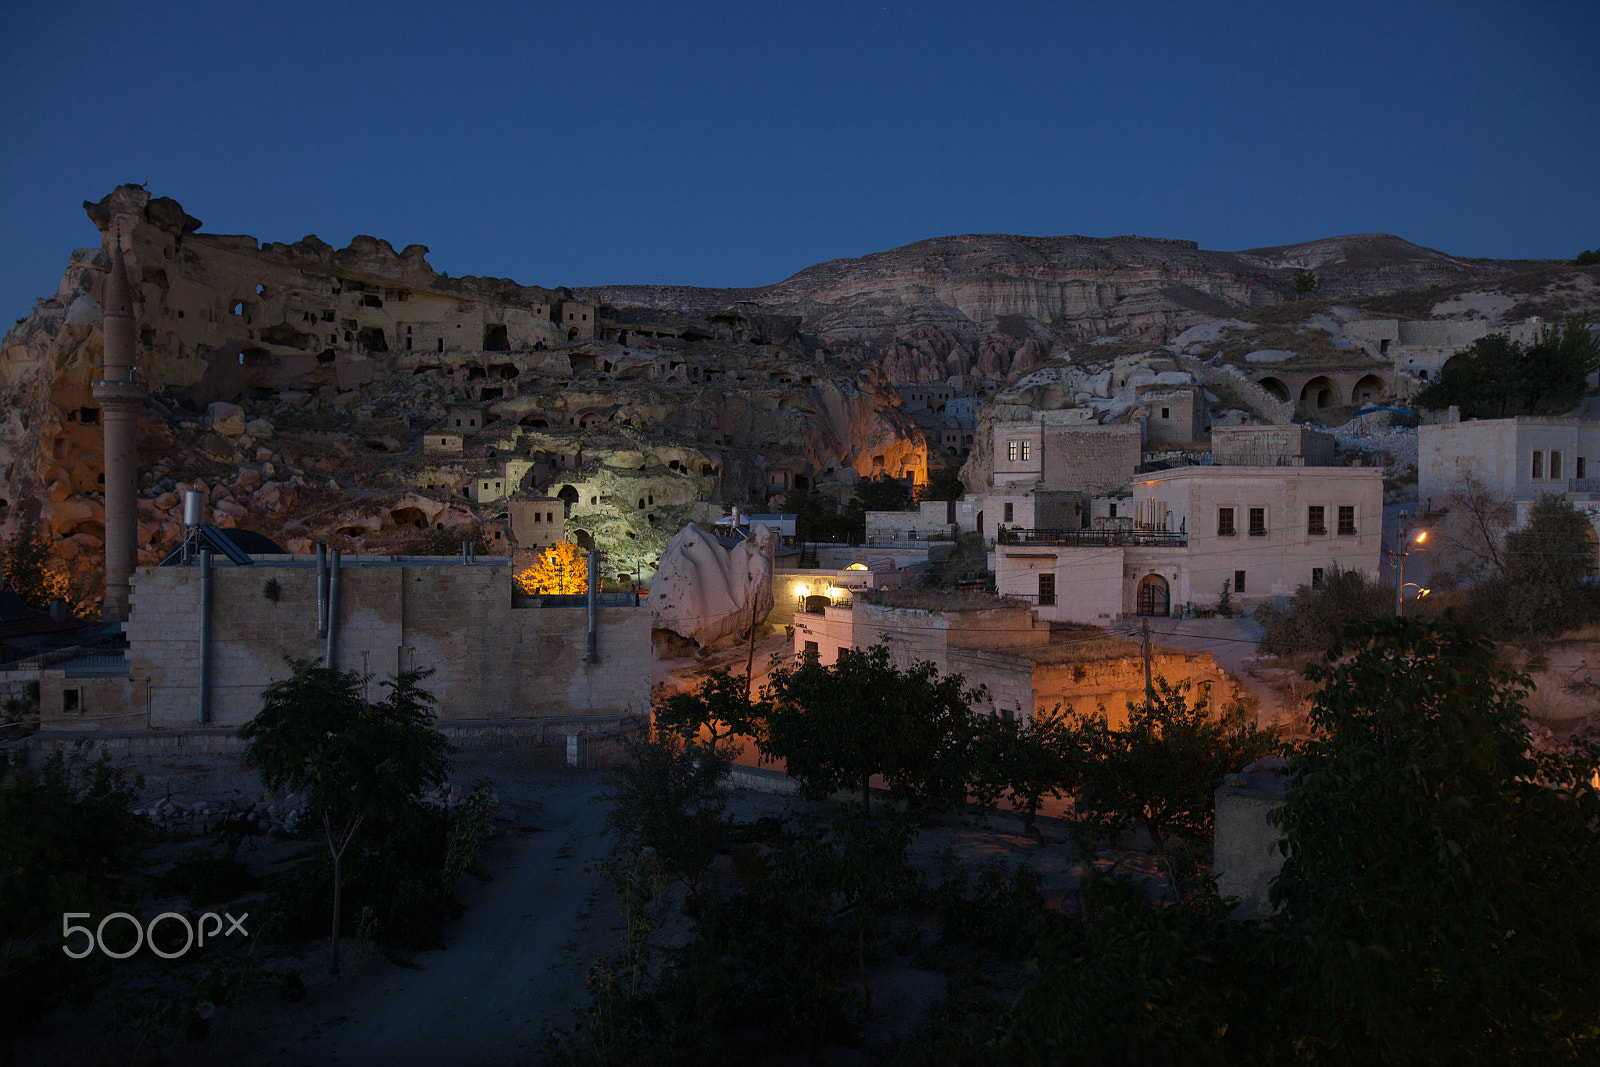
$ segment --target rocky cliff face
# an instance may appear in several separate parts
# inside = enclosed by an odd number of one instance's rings
[[[101,246],[73,252],[59,288],[0,340],[0,512],[9,530],[22,520],[38,521],[89,582],[104,541],[101,428],[89,385],[101,360],[100,295],[117,238],[135,284],[140,372],[153,397],[141,429],[140,540],[143,563],[156,562],[177,541],[181,490],[202,487],[218,525],[251,527],[296,550],[319,538],[353,551],[394,551],[421,534],[485,522],[494,551],[515,547],[505,501],[510,494],[561,494],[568,530],[610,550],[614,572],[648,573],[673,532],[711,501],[758,503],[798,485],[847,488],[856,478],[878,474],[927,477],[927,445],[882,374],[806,346],[793,317],[759,312],[682,316],[614,311],[607,337],[598,330],[598,309],[566,291],[527,287],[505,279],[440,277],[426,262],[427,249],[360,237],[341,250],[310,236],[289,244],[204,233],[177,203],[126,185],[84,208],[101,233]]]
[[[878,363],[895,384],[939,380],[956,373],[1003,380],[1036,368],[1050,355],[1076,343],[1109,334],[1160,345],[1195,325],[1294,298],[1295,271],[1308,268],[1317,275],[1323,295],[1350,300],[1408,290],[1494,280],[1525,270],[1539,262],[1466,260],[1423,248],[1390,235],[1360,235],[1244,252],[1203,251],[1194,242],[1134,237],[1106,238],[969,235],[934,239],[867,256],[821,263],[771,286],[743,290],[613,286],[580,290],[580,297],[602,303],[700,311],[736,303],[800,318],[801,331],[833,350]]]
[[[768,287],[740,290],[621,286],[554,291],[497,278],[444,278],[426,263],[427,248],[359,236],[339,250],[312,236],[288,243],[209,233],[176,202],[128,185],[84,207],[103,239],[70,255],[60,286],[0,340],[0,534],[24,518],[39,520],[86,575],[95,567],[103,535],[100,426],[89,386],[100,358],[100,297],[116,232],[135,284],[142,373],[154,395],[141,430],[140,537],[144,562],[153,562],[177,539],[180,490],[204,487],[218,524],[248,526],[296,549],[319,537],[350,550],[395,551],[420,533],[486,522],[494,549],[515,545],[504,499],[511,493],[560,496],[569,530],[609,550],[616,572],[645,575],[683,522],[706,519],[710,501],[764,504],[796,487],[844,494],[858,477],[926,477],[931,447],[918,424],[946,431],[944,453],[965,458],[972,443],[971,409],[994,389],[963,387],[966,423],[949,427],[904,408],[897,386],[959,376],[1014,384],[1002,399],[1034,408],[1090,404],[1107,420],[1137,413],[1138,362],[1151,355],[1233,359],[1221,333],[1197,346],[1192,330],[1292,299],[1296,270],[1314,270],[1324,296],[1351,303],[1438,285],[1440,294],[1496,287],[1529,263],[1459,259],[1380,234],[1241,252],[1206,251],[1187,241],[962,235],[815,266]],[[1256,385],[1223,367],[1190,374],[1250,417],[1284,418]],[[1522,293],[1517,308],[1569,306],[1571,295],[1557,278]],[[1152,351],[1191,331],[1171,353]]]

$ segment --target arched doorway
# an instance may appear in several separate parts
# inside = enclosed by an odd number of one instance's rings
[[[1136,615],[1141,616],[1168,616],[1170,612],[1169,607],[1169,585],[1162,576],[1153,574],[1144,577],[1138,586],[1136,598]]]
[[[1386,387],[1383,379],[1374,374],[1368,374],[1359,379],[1354,385],[1352,393],[1352,402],[1356,404],[1374,402],[1382,398],[1386,393]]]
[[[1301,403],[1309,410],[1316,410],[1336,406],[1339,402],[1338,388],[1331,379],[1320,375],[1309,380],[1301,391]]]
[[[1290,393],[1287,385],[1275,377],[1268,376],[1260,379],[1257,383],[1264,389],[1278,400],[1286,402],[1290,400]]]

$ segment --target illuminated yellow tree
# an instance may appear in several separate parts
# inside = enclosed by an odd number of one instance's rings
[[[516,581],[523,591],[530,594],[579,594],[588,592],[586,554],[573,543],[563,540],[541,552],[534,565],[516,575]]]

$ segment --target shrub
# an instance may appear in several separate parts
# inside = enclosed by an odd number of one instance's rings
[[[1300,585],[1283,609],[1269,603],[1257,607],[1254,616],[1263,629],[1261,649],[1278,655],[1323,651],[1333,642],[1333,627],[1390,611],[1392,593],[1360,571],[1344,570],[1333,564],[1326,572],[1320,586]]]

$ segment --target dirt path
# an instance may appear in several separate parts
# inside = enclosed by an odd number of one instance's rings
[[[399,967],[371,952],[336,983],[318,983],[304,1002],[284,1005],[265,989],[238,1013],[220,1014],[211,1039],[205,1045],[175,1048],[174,1062],[256,1064],[532,1063],[538,1058],[544,1023],[569,1024],[571,1003],[582,1000],[585,974],[594,957],[616,947],[617,929],[611,895],[590,862],[608,849],[600,834],[604,806],[590,802],[601,786],[598,773],[542,769],[517,777],[496,775],[501,798],[518,809],[516,828],[485,854],[483,865],[494,881],[479,885],[469,876],[462,881],[465,916],[447,930],[448,948],[418,955],[412,968]],[[305,973],[327,967],[326,949],[307,954]]]

